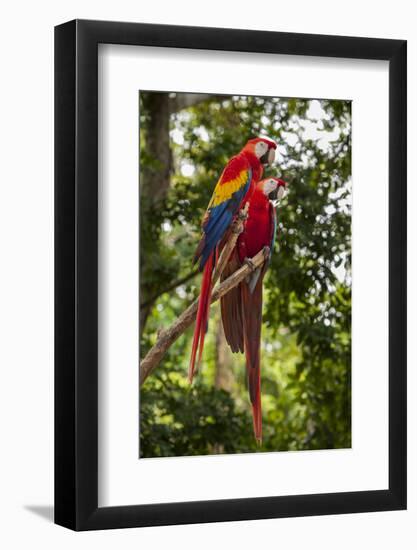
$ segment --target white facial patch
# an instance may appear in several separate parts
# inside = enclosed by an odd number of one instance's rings
[[[268,147],[266,143],[261,141],[261,142],[256,143],[255,148],[255,153],[257,157],[257,158],[261,158],[267,151]]]
[[[276,189],[278,184],[277,183],[276,181],[272,179],[269,179],[265,182],[263,191],[266,196],[267,196]]]
[[[268,164],[270,165],[274,162],[275,158],[275,150],[271,148],[268,153]]]

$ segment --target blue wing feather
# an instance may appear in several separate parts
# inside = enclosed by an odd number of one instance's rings
[[[209,216],[203,227],[204,236],[203,237],[203,245],[198,255],[200,258],[199,266],[202,270],[206,262],[221,240],[226,232],[239,208],[239,207],[249,188],[252,178],[252,171],[248,169],[248,176],[245,185],[233,194],[230,199],[216,206],[209,209]]]

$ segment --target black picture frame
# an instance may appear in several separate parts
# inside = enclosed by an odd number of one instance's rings
[[[406,111],[406,41],[227,29],[186,27],[98,21],[75,20],[55,27],[55,523],[76,530],[86,530],[269,518],[393,510],[406,509]],[[98,507],[98,352],[97,348],[98,322],[98,249],[98,45],[103,43],[312,56],[382,60],[389,61],[389,489],[327,494],[317,494],[111,507]]]

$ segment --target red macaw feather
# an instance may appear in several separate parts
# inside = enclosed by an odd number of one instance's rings
[[[221,313],[223,326],[226,339],[233,353],[244,352],[243,325],[242,309],[241,284],[230,290],[226,295],[221,298]],[[222,281],[226,279],[242,266],[235,247],[231,255],[228,263],[223,271],[221,278]]]
[[[212,286],[212,276],[214,265],[214,260],[215,252],[212,252],[207,262],[204,267],[196,320],[191,356],[189,367],[188,378],[189,382],[192,382],[195,372],[195,367],[197,351],[198,350],[197,368],[201,360],[203,350],[206,331],[207,330],[209,310],[211,300]]]
[[[256,440],[260,443],[262,439],[261,378],[260,371],[260,358],[261,340],[263,280],[270,261],[265,261],[261,268],[256,269],[239,285],[227,293],[221,300],[222,321],[227,342],[233,352],[245,352],[249,393],[252,409],[254,433]],[[241,267],[246,259],[254,257],[258,252],[267,247],[272,251],[276,225],[275,210],[267,195],[263,191],[264,180],[258,183],[249,204],[248,220],[221,278],[225,279]],[[285,184],[280,180],[273,179],[280,185]]]
[[[213,194],[202,222],[203,234],[196,251],[194,261],[199,262],[200,269],[203,269],[209,257],[219,244],[225,235],[235,215],[243,205],[251,196],[262,172],[262,166],[257,158],[242,151],[230,160],[223,171],[215,187]]]
[[[251,291],[248,283],[244,282],[242,286],[243,334],[244,332],[244,347],[246,359],[246,366],[250,399],[252,408],[254,432],[256,440],[260,443],[262,440],[262,419],[261,400],[260,353],[261,337],[262,315],[262,294],[264,270],[256,284],[252,292]]]
[[[248,142],[239,154],[233,157],[226,166],[216,185],[202,223],[203,234],[196,251],[195,260],[203,271],[203,275],[198,307],[190,361],[188,377],[191,383],[193,378],[197,360],[197,367],[201,359],[208,322],[212,287],[212,274],[217,258],[219,246],[226,234],[235,216],[238,212],[251,197],[258,182],[263,172],[263,167],[259,159],[255,154],[255,146],[260,141],[265,141],[269,147],[275,149],[277,145],[272,141],[260,138]]]

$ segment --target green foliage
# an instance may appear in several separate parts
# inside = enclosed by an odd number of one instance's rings
[[[141,456],[170,456],[215,454],[220,452],[231,453],[246,450],[251,444],[251,418],[246,412],[238,410],[232,397],[228,392],[199,382],[191,387],[181,374],[174,368],[169,372],[156,373],[142,394],[141,411]]]
[[[216,182],[225,164],[251,137],[264,133],[279,143],[276,167],[265,174],[277,174],[289,183],[289,194],[278,207],[278,232],[271,265],[265,280],[262,361],[262,386],[264,437],[260,449],[254,442],[244,369],[244,358],[233,354],[229,367],[234,382],[227,391],[214,388],[215,372],[219,368],[216,337],[219,317],[213,307],[202,368],[195,386],[189,388],[186,377],[192,331],[188,331],[172,346],[167,355],[141,389],[141,456],[162,456],[350,447],[351,441],[350,393],[351,349],[351,104],[346,101],[246,97],[214,98],[172,114],[170,124],[173,167],[169,192],[157,205],[151,205],[148,197],[141,193],[141,284],[152,305],[141,339],[141,357],[155,341],[157,330],[170,324],[198,294],[200,277],[191,277],[176,288],[175,283],[193,273],[192,258],[200,232],[200,222]],[[147,93],[141,93],[141,162],[152,163],[146,148]]]

